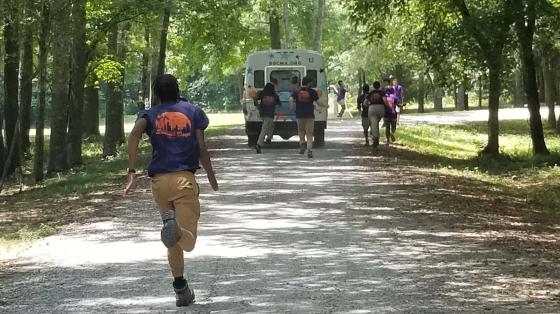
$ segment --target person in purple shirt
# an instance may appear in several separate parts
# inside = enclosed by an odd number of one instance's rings
[[[338,115],[338,118],[342,118],[346,108],[345,101],[346,93],[347,91],[344,82],[341,80],[338,81],[337,99],[337,103],[340,105],[341,109]]]
[[[384,125],[386,128],[386,144],[388,145],[396,140],[395,137],[396,126],[397,116],[396,108],[399,101],[395,93],[393,88],[390,88],[387,93],[385,99],[385,106]]]
[[[313,79],[310,77],[304,77],[302,80],[302,87],[292,93],[289,99],[290,107],[295,107],[300,143],[300,149],[299,154],[304,154],[307,149],[308,158],[313,158],[312,149],[313,141],[315,110],[315,104],[327,108],[329,107],[319,100],[319,94],[311,87],[313,84]]]
[[[399,84],[398,79],[394,78],[392,81],[392,86],[395,95],[399,101],[396,108],[397,117],[396,124],[398,125],[400,121],[400,113],[404,111],[405,106],[404,97],[404,90],[403,86]]]
[[[208,127],[209,121],[205,113],[199,108],[180,98],[178,83],[175,77],[166,74],[157,76],[154,82],[154,92],[159,104],[140,113],[128,140],[128,180],[123,195],[127,195],[133,188],[136,176],[135,168],[139,143],[144,133],[148,135],[152,148],[152,157],[148,167],[148,175],[152,180],[152,193],[163,220],[161,239],[168,250],[168,260],[174,280],[172,284],[176,295],[176,306],[187,306],[194,301],[195,295],[184,276],[184,251],[191,252],[194,248],[197,236],[197,226],[200,215],[199,187],[195,179],[195,173],[200,167],[199,162],[204,168],[213,190],[218,191],[218,186],[204,138],[204,130]]]

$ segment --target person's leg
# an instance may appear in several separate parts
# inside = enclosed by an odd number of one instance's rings
[[[308,157],[312,157],[312,151],[314,135],[314,120],[315,119],[311,118],[310,119],[306,119],[305,128],[307,143]]]
[[[345,101],[343,100],[339,100],[341,101],[338,101],[339,106],[340,104],[341,109],[338,115],[339,118],[342,118],[346,108],[345,103]]]
[[[274,118],[269,118],[267,127],[266,140],[267,143],[270,143],[273,137],[274,129],[275,125],[274,122]]]
[[[391,135],[390,135],[392,143],[393,141],[394,143],[396,139],[395,138],[396,126],[397,122],[396,120],[392,120],[390,124],[391,126]]]
[[[305,119],[298,119],[297,121],[299,140],[300,145],[300,149],[299,153],[302,154],[304,153],[306,148],[305,145]]]
[[[366,146],[369,146],[369,138],[368,133],[370,126],[370,122],[368,118],[364,117],[362,117],[362,124],[363,130]]]
[[[384,120],[385,128],[386,142],[387,146],[390,142],[391,128],[391,122],[389,120],[385,119]]]

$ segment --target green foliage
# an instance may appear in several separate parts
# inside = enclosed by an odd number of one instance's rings
[[[110,56],[106,56],[98,60],[95,65],[94,70],[95,74],[99,80],[109,83],[118,84],[122,79],[122,71],[124,70],[124,66],[120,62],[116,61]],[[100,84],[98,80],[95,84],[96,85]]]

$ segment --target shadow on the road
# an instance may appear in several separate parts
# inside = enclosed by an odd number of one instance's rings
[[[346,122],[328,130],[328,143],[324,148],[316,149],[314,160],[297,154],[297,141],[272,143],[260,156],[246,146],[241,130],[233,130],[225,136],[210,141],[221,186],[221,193],[205,194],[209,187],[201,176],[203,214],[200,222],[198,247],[186,258],[191,282],[197,293],[197,303],[186,310],[191,312],[257,313],[379,313],[442,313],[491,311],[550,312],[557,308],[559,296],[558,220],[541,221],[538,213],[513,196],[501,195],[484,183],[431,173],[402,161],[398,155],[398,148],[382,147],[375,151],[359,146],[359,128]],[[166,260],[162,256],[155,258],[148,249],[164,251],[158,240],[159,222],[148,195],[139,200],[127,200],[116,221],[82,230],[82,236],[94,246],[111,246],[108,256],[99,259],[96,264],[87,263],[4,274],[0,279],[3,298],[0,308],[15,311],[41,309],[41,305],[56,296],[59,305],[52,312],[175,312]]]

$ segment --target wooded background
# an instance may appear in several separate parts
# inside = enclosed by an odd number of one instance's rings
[[[240,110],[241,85],[246,55],[257,50],[285,48],[306,48],[321,51],[327,60],[329,80],[345,80],[355,96],[363,83],[396,76],[406,88],[407,101],[417,103],[419,113],[431,105],[436,110],[442,110],[440,95],[445,93],[453,97],[456,109],[489,106],[488,141],[482,153],[495,156],[499,154],[499,129],[498,114],[500,106],[527,106],[530,112],[531,140],[535,154],[548,154],[542,126],[558,130],[555,108],[560,102],[560,6],[559,0],[354,0],[342,1],[196,0],[192,1],[100,0],[1,0],[0,14],[3,18],[1,61],[0,134],[0,167],[3,177],[14,175],[19,165],[32,161],[32,175],[35,181],[82,164],[84,138],[102,141],[102,157],[112,156],[125,141],[124,116],[133,114],[151,105],[150,83],[157,74],[167,72],[178,77],[183,95],[209,112]],[[541,117],[539,111],[541,102],[549,106],[549,117]],[[100,125],[106,126],[104,135],[100,134]],[[48,126],[51,136],[43,134]]]

